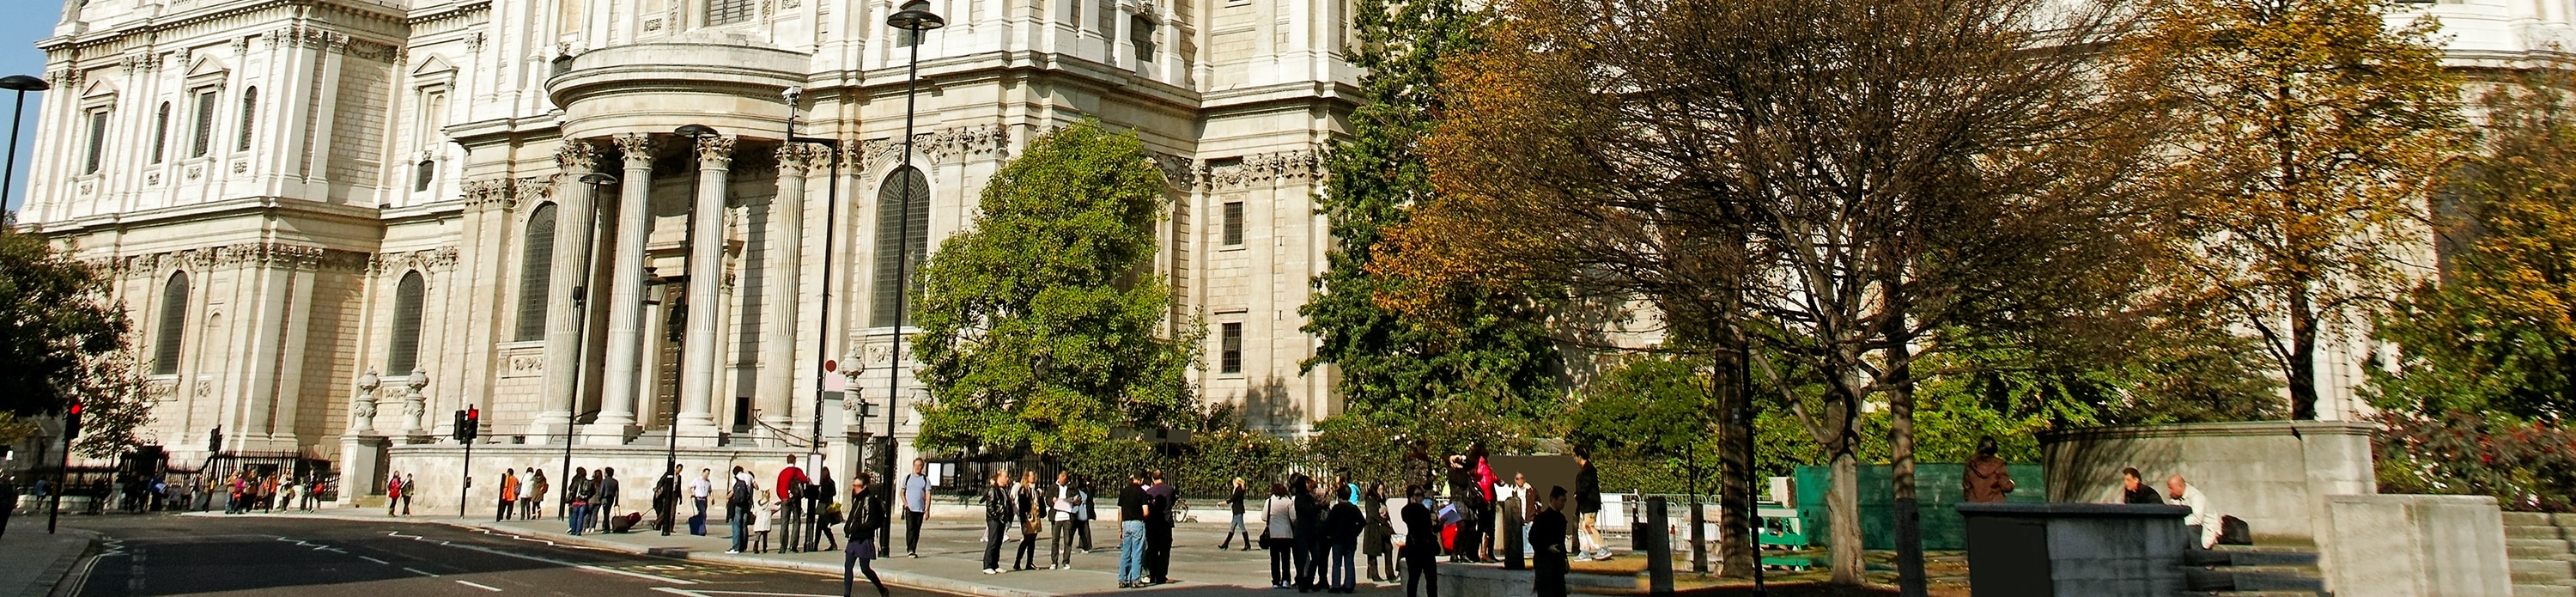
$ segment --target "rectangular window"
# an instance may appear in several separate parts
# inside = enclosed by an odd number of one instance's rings
[[[706,25],[711,26],[725,25],[749,21],[754,15],[755,2],[751,0],[708,0],[706,18]]]
[[[1223,211],[1223,246],[1241,246],[1244,242],[1244,202],[1229,202],[1224,204]]]
[[[1243,324],[1238,322],[1221,323],[1220,373],[1229,374],[1240,374],[1242,370],[1243,353],[1242,348],[1244,336]]]
[[[208,154],[213,136],[213,128],[217,112],[217,92],[210,89],[199,92],[196,97],[194,132],[191,145],[191,157],[203,157]]]
[[[89,133],[84,162],[83,174],[96,174],[102,168],[104,148],[108,126],[109,110],[98,110],[89,113]]]

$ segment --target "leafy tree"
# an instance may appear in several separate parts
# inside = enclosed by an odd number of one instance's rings
[[[1001,169],[983,191],[974,228],[945,240],[923,272],[918,353],[933,400],[923,411],[921,442],[925,447],[966,447],[1057,456],[1075,447],[1108,440],[1112,429],[1187,426],[1195,401],[1186,373],[1195,368],[1204,327],[1194,320],[1170,336],[1171,292],[1148,263],[1156,249],[1153,226],[1165,209],[1164,181],[1133,134],[1106,132],[1096,122],[1086,121],[1032,139],[1026,152]]]
[[[2345,334],[2385,305],[2385,297],[2402,284],[2436,176],[2460,145],[2457,78],[2443,67],[2432,18],[2391,29],[2386,18],[2401,8],[2397,0],[2183,0],[2153,4],[2150,27],[2130,54],[2131,74],[2153,78],[2180,118],[2182,160],[2168,175],[2180,192],[2193,198],[2182,211],[2191,278],[2180,290],[2213,305],[2226,320],[2257,332],[2264,355],[2287,385],[2292,418],[2315,419],[2320,342]]]
[[[89,360],[123,348],[128,324],[124,311],[106,301],[110,279],[92,265],[75,260],[40,236],[19,232],[0,222],[0,384],[11,389],[0,393],[0,410],[21,416],[58,413],[80,395],[77,391]]]
[[[1336,390],[1352,416],[1410,431],[1416,438],[1435,434],[1436,419],[1455,418],[1461,409],[1494,414],[1485,440],[1518,433],[1544,414],[1561,394],[1555,376],[1560,356],[1543,323],[1545,307],[1528,294],[1459,286],[1438,299],[1460,316],[1435,320],[1386,308],[1376,302],[1390,283],[1367,267],[1380,257],[1385,228],[1405,223],[1414,208],[1435,196],[1417,147],[1443,109],[1437,61],[1475,47],[1485,12],[1465,8],[1461,0],[1362,0],[1355,14],[1360,43],[1351,60],[1365,71],[1360,81],[1364,102],[1351,116],[1352,135],[1337,139],[1326,157],[1327,190],[1318,200],[1337,245],[1327,253],[1328,268],[1312,281],[1320,291],[1299,312],[1309,320],[1301,329],[1321,339],[1316,355],[1301,364],[1306,372],[1329,362],[1337,374]],[[1464,445],[1440,444],[1443,449],[1464,449]]]
[[[130,452],[144,444],[143,431],[153,420],[150,383],[138,355],[128,350],[118,350],[85,359],[86,367],[76,385],[82,406],[82,430],[71,446],[74,453],[91,458],[109,458]]]
[[[1390,235],[1396,256],[1371,265],[1408,281],[1390,303],[1436,312],[1442,288],[1470,284],[1516,288],[1564,286],[1595,300],[1643,300],[1692,344],[1723,346],[1736,334],[1773,360],[1750,367],[1774,391],[1817,384],[1820,393],[1779,399],[1832,461],[1833,575],[1838,584],[1863,584],[1855,477],[1864,403],[1885,400],[1900,513],[1913,498],[1914,385],[1941,371],[1920,368],[1926,355],[1962,348],[1943,342],[1945,330],[2043,330],[2126,294],[2139,257],[2130,244],[2151,234],[2161,203],[2131,182],[2148,179],[2159,122],[2121,89],[2105,87],[2099,46],[2129,32],[2131,12],[2119,1],[2070,8],[2043,0],[1729,2],[1525,0],[1506,4],[1488,49],[1447,63],[1449,112],[1424,147],[1439,196]],[[1919,546],[1899,517],[1900,572],[1910,593],[1922,589]]]
[[[2485,119],[2482,149],[2451,172],[2444,208],[2434,221],[2448,250],[2441,277],[2421,282],[2378,323],[2377,337],[2403,347],[2392,370],[2374,367],[2371,393],[2377,407],[2433,417],[2449,410],[2499,413],[2523,419],[2564,421],[2576,413],[2576,105],[2570,98],[2576,64],[2556,63],[2515,84],[2498,86],[2479,99]]]

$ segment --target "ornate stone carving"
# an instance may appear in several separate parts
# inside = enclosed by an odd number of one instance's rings
[[[373,418],[376,413],[375,395],[381,384],[381,380],[372,368],[356,379],[356,392],[351,411],[351,422],[349,428],[352,432],[362,433],[373,430]]]
[[[460,186],[462,196],[468,211],[496,208],[505,210],[515,209],[517,196],[513,193],[512,180],[507,178],[489,178],[464,181]]]
[[[1008,140],[1007,131],[1000,125],[980,125],[945,129],[915,135],[915,148],[934,163],[947,163],[952,157],[961,161],[976,158],[999,158],[1005,153]]]
[[[505,378],[542,376],[545,366],[544,355],[537,353],[515,354],[508,357],[503,374]]]
[[[1262,184],[1299,182],[1320,179],[1322,163],[1318,153],[1310,149],[1288,151],[1248,155],[1233,162],[1209,166],[1207,174],[1207,185],[1216,188],[1240,188]]]
[[[467,48],[470,53],[478,53],[483,50],[487,39],[487,35],[480,31],[475,31],[469,33],[462,38]]]
[[[205,268],[246,265],[322,271],[360,272],[368,268],[371,256],[365,253],[282,243],[244,243],[240,244],[194,248],[140,255],[107,257],[85,260],[111,276],[157,278],[181,268]]]
[[[425,410],[425,397],[424,390],[429,382],[429,376],[423,368],[416,366],[404,384],[410,390],[404,397],[404,411],[406,418],[406,425],[404,429],[406,435],[421,435],[425,433],[423,417]]]
[[[780,146],[776,152],[778,167],[781,172],[790,172],[800,174],[814,166],[828,165],[828,161],[832,156],[828,148],[802,143],[791,143]]]
[[[618,149],[627,165],[638,165],[649,166],[653,158],[654,140],[649,134],[629,133],[612,136],[612,142]]]
[[[400,252],[390,252],[371,255],[366,272],[371,275],[417,270],[427,272],[446,271],[458,261],[459,249],[453,245],[439,248]]]
[[[845,151],[843,158],[845,163],[858,165],[863,172],[875,172],[883,165],[899,159],[900,145],[890,139],[872,139],[852,143],[844,142]]]
[[[1163,173],[1167,185],[1174,189],[1189,190],[1196,188],[1201,165],[1187,158],[1161,153],[1155,153],[1150,156],[1156,167]]]
[[[697,139],[694,146],[696,154],[702,165],[708,162],[719,162],[723,165],[729,166],[732,160],[732,155],[736,147],[738,138],[733,136],[713,136]]]
[[[559,168],[566,172],[586,173],[596,171],[598,159],[597,151],[586,141],[568,138],[563,140],[556,154],[556,158]]]

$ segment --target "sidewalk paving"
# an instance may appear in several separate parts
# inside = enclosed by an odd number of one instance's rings
[[[45,520],[41,513],[30,515],[23,513],[12,517],[5,534],[0,534],[0,565],[0,597],[46,597],[99,539],[99,535],[90,531],[60,527],[54,535],[45,533]]]
[[[1093,523],[1094,552],[1075,554],[1073,570],[1045,570],[1049,537],[1041,534],[1036,552],[1038,570],[981,575],[981,523],[933,518],[924,525],[918,559],[895,556],[876,560],[874,567],[888,585],[979,597],[1049,597],[1126,592],[1117,588],[1118,537],[1116,524]],[[715,563],[808,571],[836,576],[842,573],[843,552],[743,554],[727,554],[729,529],[718,519],[709,522],[709,536],[667,535],[639,527],[631,533],[570,535],[561,520],[506,521],[448,516],[386,517],[373,508],[338,508],[309,513],[282,512],[266,516],[314,517],[364,521],[448,524],[589,547]],[[1268,590],[1268,554],[1262,550],[1241,551],[1241,538],[1221,552],[1215,546],[1224,535],[1225,523],[1186,523],[1176,529],[1170,574],[1174,583],[1135,591],[1152,593],[1157,597],[1194,597],[1241,596],[1245,590]],[[1401,584],[1368,582],[1365,559],[1357,561],[1360,594],[1401,595]],[[1002,554],[1003,567],[1008,568],[1019,542],[1008,542]],[[905,534],[898,521],[893,538],[895,554],[900,554]],[[867,593],[865,578],[859,578],[857,593]]]

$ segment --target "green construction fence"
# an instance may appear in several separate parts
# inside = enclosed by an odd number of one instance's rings
[[[1924,550],[1965,550],[1964,518],[1953,507],[1964,500],[1962,484],[1965,468],[1963,464],[1917,464],[1915,469]],[[1871,465],[1858,467],[1860,516],[1865,550],[1891,550],[1895,548],[1892,466]],[[1830,468],[1825,466],[1803,466],[1796,468],[1793,492],[1804,528],[1814,545],[1826,545],[1832,535],[1825,501],[1830,484]],[[2047,494],[2042,466],[2034,463],[2014,463],[2006,469],[2017,487],[2006,499],[2017,503],[2041,503]]]

